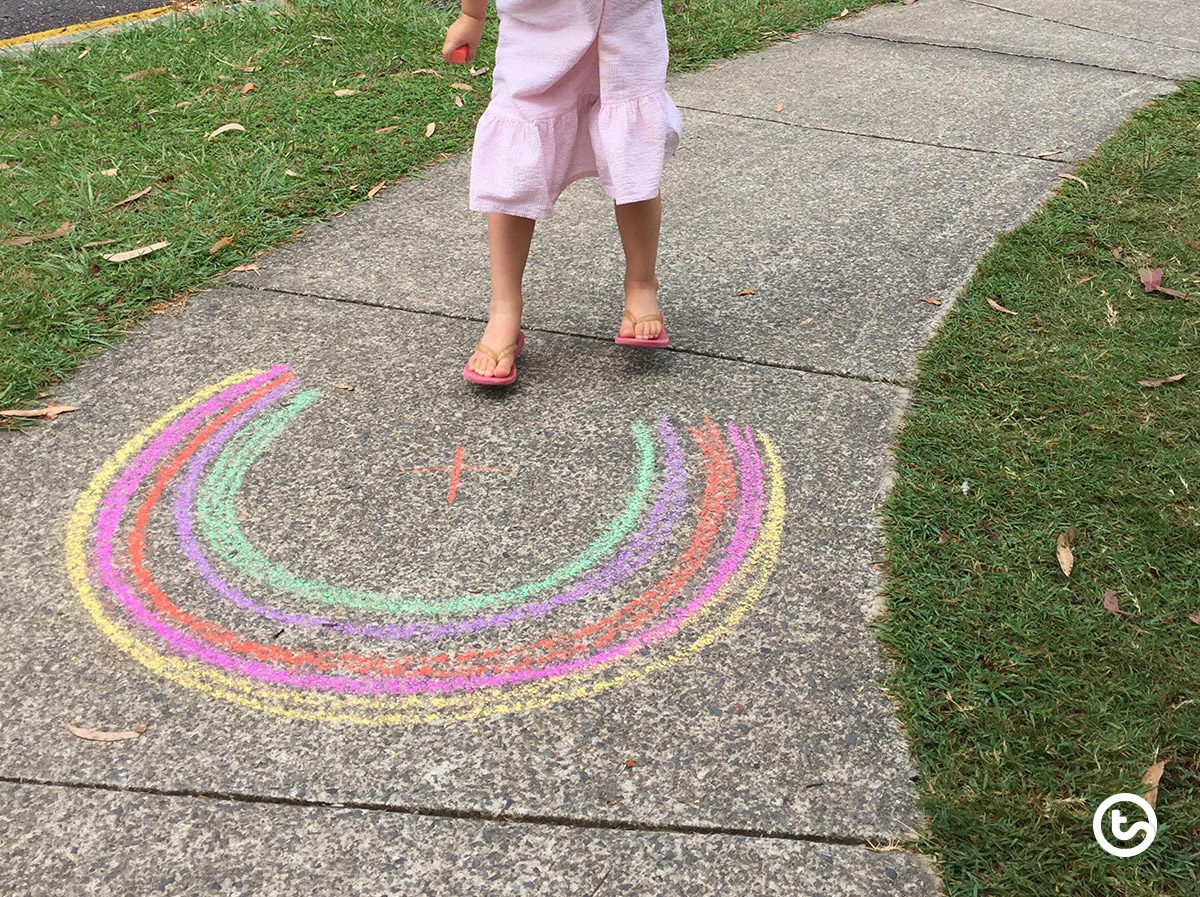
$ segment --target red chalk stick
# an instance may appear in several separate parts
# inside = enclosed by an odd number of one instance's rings
[[[451,52],[450,58],[451,63],[460,64],[467,62],[468,45],[460,45]]]

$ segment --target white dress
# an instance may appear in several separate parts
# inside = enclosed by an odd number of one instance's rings
[[[551,218],[556,199],[567,185],[583,177],[598,177],[604,193],[620,205],[657,196],[664,160],[673,155],[683,134],[680,113],[665,90],[668,49],[661,0],[496,0],[500,22],[491,101],[478,123],[471,158],[470,209],[538,219]]]

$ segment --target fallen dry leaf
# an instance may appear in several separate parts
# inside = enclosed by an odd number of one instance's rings
[[[1128,611],[1123,611],[1120,607],[1118,593],[1112,589],[1107,589],[1102,597],[1102,604],[1104,608],[1115,615],[1130,615]]]
[[[442,77],[441,73],[440,73],[435,70],[426,68],[418,69],[410,71],[410,75],[423,74],[428,74],[433,75],[438,77]]]
[[[1156,800],[1160,781],[1167,761],[1163,760],[1152,764],[1146,771],[1140,781],[1144,784],[1150,786],[1143,796],[1146,801],[1152,808],[1156,808]]]
[[[1163,268],[1141,268],[1139,272],[1139,278],[1144,288],[1147,293],[1155,291],[1181,299],[1190,300],[1190,297],[1180,291],[1162,286]]]
[[[255,84],[252,82],[247,82],[243,87],[240,92],[243,95],[247,94],[255,89]]]
[[[356,89],[350,89],[347,88],[343,89],[334,90],[334,95],[338,97],[343,97],[355,95],[362,92]]]
[[[1119,259],[1123,257],[1123,248],[1119,246],[1113,248],[1112,253],[1115,257]]]
[[[435,130],[436,126],[436,122],[430,122],[426,127],[425,132],[425,136],[428,137],[432,136]]]
[[[21,236],[10,238],[4,241],[1,245],[8,246],[25,245],[41,241],[58,238],[70,234],[74,229],[74,224],[71,222],[63,222],[55,231],[39,235]]]
[[[463,107],[463,101],[461,95],[454,95],[453,100],[454,104],[459,107]]]
[[[835,21],[845,17],[850,13],[849,8],[844,8],[841,13],[831,19],[831,21]]]
[[[452,82],[450,87],[469,91],[473,91],[473,87],[472,85],[460,82]]]
[[[1177,290],[1160,286],[1157,291],[1177,298],[1191,301],[1191,297]]]
[[[0,415],[12,417],[43,418],[54,420],[58,415],[79,410],[77,407],[61,405],[53,403],[41,409],[32,409],[26,410],[16,409],[0,410]]]
[[[126,82],[133,79],[142,80],[151,75],[158,75],[167,73],[165,67],[154,68],[130,73],[122,76],[121,81]]]
[[[285,169],[285,175],[291,177],[300,177],[299,173],[291,169]]]
[[[471,67],[469,71],[472,77],[476,77],[485,73],[488,71],[488,66],[483,66],[485,67],[477,68]]]
[[[1185,237],[1182,241],[1191,248],[1198,250],[1200,250],[1200,244],[1195,241]]]
[[[219,127],[208,135],[208,139],[212,139],[222,134],[233,131],[238,131],[245,132],[245,127],[235,122],[231,122]]]
[[[232,268],[231,272],[244,272],[257,271],[261,270],[262,265],[258,263],[248,263]]]
[[[248,73],[252,73],[259,70],[262,67],[249,65],[241,65],[228,62],[224,60],[218,60],[222,63],[236,70]]]
[[[14,168],[15,164],[11,162],[7,161],[0,161],[0,170],[8,170]]]
[[[104,245],[108,245],[116,242],[115,238],[102,240],[93,241],[83,244],[82,248],[92,248]]]
[[[388,126],[377,128],[374,133],[379,134],[383,134],[390,133],[396,130],[398,126],[392,125],[393,126]]]
[[[1073,174],[1060,172],[1057,176],[1063,179],[1073,180],[1082,184],[1086,189],[1091,190],[1086,181],[1079,177]]]
[[[209,250],[209,255],[214,255],[233,242],[233,237],[229,236],[225,236],[217,240]]]
[[[313,34],[314,41],[329,42],[333,42],[334,39],[332,37],[318,34]]]
[[[337,383],[339,384],[334,384],[334,388],[341,390],[348,391],[354,391],[355,387],[353,385],[341,383]]]
[[[148,725],[144,722],[140,722],[130,730],[122,731],[103,731],[79,727],[67,723],[67,728],[72,734],[81,739],[102,742],[112,742],[132,739],[138,737],[146,731]]]
[[[1200,610],[1196,610],[1188,612],[1187,616],[1190,621],[1196,624],[1200,625]]]
[[[990,297],[986,297],[987,304],[994,309],[1003,313],[1011,315],[1017,315],[1017,312],[1011,310],[1001,305]]]
[[[1055,155],[1059,154],[1064,151],[1061,149],[1057,149],[1055,150],[1042,152],[1037,154],[1036,157],[1042,159]]]
[[[111,169],[106,169],[99,172],[101,175],[111,177],[118,175],[118,169],[114,168],[109,168]]]
[[[370,189],[367,194],[367,199],[372,199],[383,189],[387,186],[386,181],[382,181]]]
[[[185,108],[193,104],[191,101],[182,101],[175,104],[173,108]]]
[[[111,262],[120,263],[132,260],[149,254],[171,245],[169,241],[163,241],[155,243],[124,252],[101,256],[105,259]]]
[[[637,764],[636,760],[629,758],[624,761],[624,767],[627,769],[636,768]]]
[[[932,305],[939,306],[942,304],[942,301],[938,299],[930,297],[922,297],[921,301],[925,302]]]
[[[148,194],[153,190],[153,184],[126,197],[122,200],[114,204],[110,208],[115,208],[132,203],[142,198]]]
[[[1074,557],[1071,547],[1077,533],[1075,527],[1069,525],[1056,539],[1056,555],[1060,568],[1064,574],[1069,577],[1074,565]]]
[[[746,287],[736,293],[737,296],[754,295],[756,292],[755,288],[750,287]]]
[[[1188,372],[1182,373],[1159,379],[1153,379],[1139,380],[1138,384],[1145,387],[1152,388],[1160,387],[1166,384],[1180,381],[1187,376]]]

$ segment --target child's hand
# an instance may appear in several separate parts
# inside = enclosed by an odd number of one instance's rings
[[[475,18],[464,13],[453,23],[449,26],[442,50],[443,58],[448,62],[455,62],[450,57],[456,47],[467,45],[467,56],[465,61],[469,62],[473,60],[482,37],[484,22],[482,18]]]

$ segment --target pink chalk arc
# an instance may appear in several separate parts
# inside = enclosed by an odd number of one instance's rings
[[[230,603],[231,587],[184,524],[189,495],[181,479],[190,462],[221,429],[249,423],[255,413],[295,395],[300,381],[284,364],[199,393],[138,434],[98,473],[85,497],[96,495],[97,511],[80,505],[72,524],[93,531],[85,589],[77,582],[86,606],[93,610],[96,592],[102,593],[100,627],[146,666],[201,691],[261,710],[304,719],[339,719],[372,724],[403,721],[445,721],[513,711],[604,691],[615,683],[635,681],[667,659],[679,663],[680,638],[686,654],[697,653],[734,615],[740,620],[764,585],[777,560],[784,502],[779,459],[767,437],[731,423],[720,429],[709,421],[689,429],[702,471],[691,489],[673,424],[663,416],[658,427],[664,446],[660,499],[621,556],[634,569],[598,580],[594,571],[578,577],[589,586],[567,585],[555,599],[485,617],[470,625],[451,622],[409,630],[407,635],[436,649],[399,656],[357,650],[362,641],[394,644],[384,631],[315,627],[306,631],[331,647],[293,649],[254,637],[179,608],[152,572],[157,557],[147,536],[159,499],[174,489],[175,535],[190,569],[195,589],[208,600],[238,608],[234,616],[251,620],[270,607],[258,595]],[[557,629],[543,627],[570,606],[591,609],[591,618]],[[611,609],[650,568],[664,568],[669,572]],[[667,549],[674,542],[688,545],[674,558]],[[186,581],[178,568],[171,569],[171,582]],[[86,542],[69,543],[69,560]],[[697,521],[689,532],[681,523],[686,517]],[[692,496],[699,510],[683,513]],[[530,638],[532,621],[541,632]],[[768,450],[764,464],[758,442]]]

